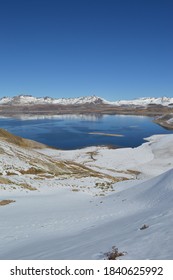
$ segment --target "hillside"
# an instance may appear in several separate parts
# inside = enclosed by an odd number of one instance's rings
[[[112,246],[116,246],[120,252],[125,252],[121,259],[173,259],[172,245],[173,239],[173,231],[171,222],[173,218],[173,208],[172,204],[173,196],[173,135],[160,135],[149,137],[147,142],[137,148],[113,149],[93,147],[72,151],[53,150],[49,148],[37,149],[21,146],[17,143],[9,141],[7,137],[14,138],[9,134],[2,131],[0,142],[0,229],[0,259],[104,259],[106,252],[111,251]]]
[[[37,191],[38,187],[46,184],[52,186],[60,185],[69,186],[69,179],[74,183],[70,186],[72,190],[80,184],[81,178],[83,178],[83,188],[88,187],[88,177],[92,182],[93,187],[97,178],[100,183],[111,184],[118,181],[127,179],[123,177],[118,178],[100,171],[96,171],[83,164],[70,159],[66,159],[65,156],[62,157],[59,151],[37,142],[21,138],[10,133],[0,128],[0,175],[1,189],[8,190],[6,191],[17,189],[33,189]],[[58,156],[51,156],[51,154]],[[100,191],[98,187],[98,192]]]
[[[21,137],[14,135],[10,133],[6,130],[0,128],[0,140],[5,140],[6,142],[14,144],[20,147],[29,148],[37,148],[39,149],[48,147],[48,146],[41,143],[39,143],[35,141],[27,139],[25,139]]]

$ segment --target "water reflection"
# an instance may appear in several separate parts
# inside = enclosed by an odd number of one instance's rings
[[[141,116],[108,115],[94,114],[84,115],[86,114],[67,114],[65,115],[20,115],[9,118],[0,117],[0,127],[6,129],[13,134],[40,142],[52,146],[62,149],[75,149],[90,146],[107,145],[125,147],[135,147],[145,142],[144,138],[148,137],[154,134],[168,134],[173,132],[168,130],[152,122],[152,118]],[[123,135],[123,137],[111,137],[113,135]]]

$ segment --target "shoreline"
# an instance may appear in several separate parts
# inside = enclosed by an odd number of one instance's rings
[[[28,116],[32,117],[33,115],[38,116],[44,116],[49,117],[57,115],[57,116],[66,115],[90,115],[94,116],[111,115],[117,115],[144,116],[153,118],[153,122],[169,130],[173,130],[173,122],[169,122],[169,118],[173,118],[173,108],[160,105],[154,105],[146,107],[122,106],[116,106],[106,105],[100,104],[96,106],[92,104],[92,105],[79,106],[73,105],[57,105],[27,105],[23,106],[15,105],[10,106],[8,105],[0,105],[0,117],[9,117],[16,118],[22,115],[26,117]]]

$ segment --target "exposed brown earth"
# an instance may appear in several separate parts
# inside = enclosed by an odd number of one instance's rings
[[[160,105],[148,105],[147,107],[133,106],[115,106],[107,104],[93,104],[75,105],[71,105],[49,104],[31,104],[29,105],[1,105],[0,108],[0,114],[4,115],[31,114],[42,114],[42,113],[50,115],[59,114],[115,114],[125,114],[142,115],[155,116],[163,114],[173,113],[173,108]]]
[[[1,200],[0,202],[0,206],[4,206],[11,203],[15,202],[15,200]]]

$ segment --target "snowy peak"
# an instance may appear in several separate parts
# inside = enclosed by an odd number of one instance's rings
[[[72,105],[76,105],[91,104],[99,104],[103,103],[103,99],[99,97],[95,96],[87,96],[85,97],[71,98],[67,98],[55,99],[53,100],[53,104]]]
[[[70,105],[74,105],[93,104],[99,104],[103,103],[103,99],[99,98],[101,97],[94,96],[90,96],[74,98],[60,98],[56,99],[49,97],[39,97],[39,98],[31,96],[32,95],[18,95],[20,96],[8,97],[4,97],[0,99],[0,104],[18,105],[35,104],[51,104]]]

